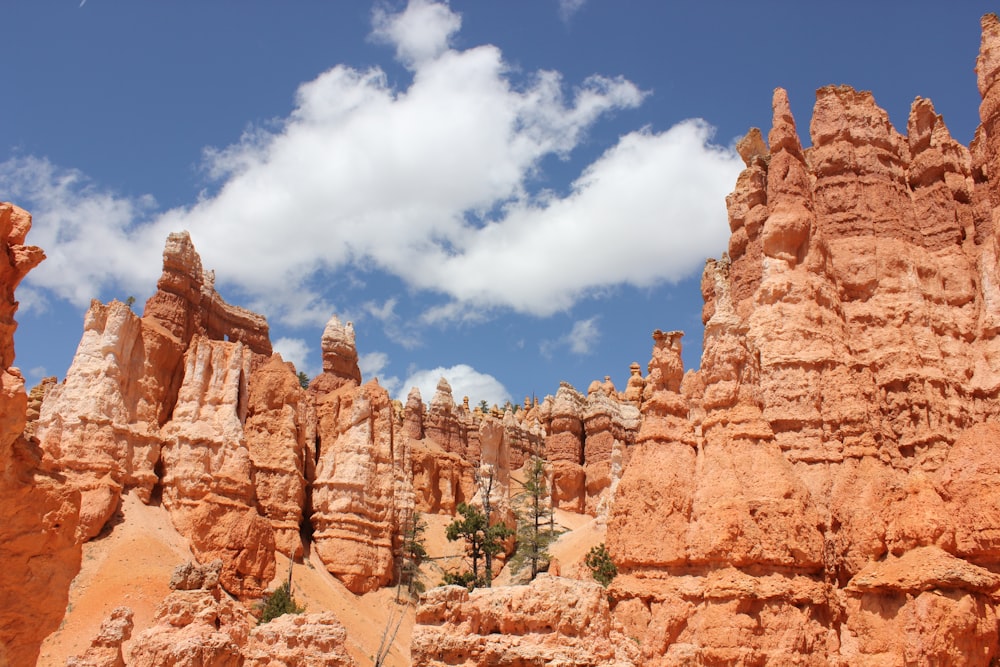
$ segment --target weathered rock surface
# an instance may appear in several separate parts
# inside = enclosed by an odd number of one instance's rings
[[[108,618],[103,622],[97,635],[92,641],[90,646],[83,655],[71,658],[67,662],[67,667],[126,667],[122,652],[122,644],[131,637],[133,626],[133,611],[127,607],[119,607],[114,609]]]
[[[216,585],[211,585],[211,581],[204,581],[204,587],[173,590],[158,606],[154,625],[136,636],[126,664],[137,667],[158,667],[162,665],[174,665],[184,667],[238,667],[244,664],[243,650],[255,621],[242,605],[230,598]]]
[[[327,568],[355,593],[363,593],[388,584],[393,579],[393,558],[394,540],[398,539],[400,519],[414,507],[408,441],[395,437],[394,414],[388,393],[374,381],[358,387],[350,380],[329,393],[316,393],[317,432],[320,448],[312,490],[312,522],[315,547]],[[312,390],[324,386],[322,376],[313,381]]]
[[[20,370],[13,368],[16,301],[13,292],[27,272],[45,257],[38,247],[24,245],[32,220],[24,210],[10,204],[0,202],[0,564],[0,587],[10,602],[0,607],[0,665],[31,665],[36,662],[43,637],[57,628],[68,601],[69,584],[80,568],[81,550],[75,538],[79,520],[80,492],[66,483],[61,475],[44,464],[36,442],[24,436],[28,399]]]
[[[354,667],[358,664],[346,651],[347,632],[334,614],[328,612],[313,614],[287,614],[251,630],[245,653],[246,657],[245,667]]]
[[[282,547],[292,554],[299,553],[298,526],[301,515],[307,444],[311,436],[306,395],[297,387],[292,370],[282,364],[264,369],[271,353],[266,322],[259,316],[224,302],[214,289],[214,275],[204,271],[187,233],[170,235],[165,246],[163,273],[141,319],[126,304],[93,302],[84,322],[84,334],[65,380],[47,390],[35,429],[48,467],[59,470],[83,497],[77,539],[84,542],[98,534],[115,512],[124,489],[133,489],[145,502],[163,501],[179,530],[189,538],[198,557],[224,560],[222,584],[237,595],[258,596],[273,575],[275,529],[282,535]],[[250,420],[250,376],[260,368],[261,390],[253,393],[253,414]],[[275,477],[271,460],[283,458],[300,462]],[[278,408],[270,394],[295,381],[295,391],[285,391]],[[260,490],[255,485],[255,463],[260,469]],[[264,433],[274,436],[262,443]]]
[[[433,589],[422,598],[413,637],[411,657],[415,666],[463,665],[601,665],[632,664],[618,659],[611,639],[611,621],[604,589],[597,584],[541,575],[529,585],[470,591],[462,587],[452,586]]]
[[[676,361],[662,365],[663,380],[647,379],[639,438],[618,490],[608,530],[608,545],[622,575],[612,584],[613,615],[642,645],[644,664],[735,662],[746,664],[987,664],[997,656],[994,527],[997,470],[991,458],[999,435],[1000,385],[995,367],[997,244],[992,225],[1000,184],[988,180],[991,146],[1000,144],[987,101],[998,69],[990,65],[1000,45],[996,18],[986,17],[979,71],[983,122],[972,153],[953,140],[928,100],[914,101],[905,137],[894,130],[871,96],[843,86],[820,89],[810,130],[813,148],[802,150],[784,91],[776,90],[769,148],[753,133],[740,146],[747,166],[728,201],[732,234],[728,257],[707,264],[703,281],[705,338],[701,370],[682,379]]]

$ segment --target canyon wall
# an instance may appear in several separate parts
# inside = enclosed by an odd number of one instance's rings
[[[1000,657],[997,608],[1000,581],[1000,470],[995,460],[1000,436],[1000,336],[1000,265],[1000,21],[984,16],[981,51],[976,65],[982,122],[969,148],[954,140],[928,99],[914,101],[904,135],[896,131],[870,94],[839,85],[818,90],[807,149],[803,148],[784,90],[775,90],[771,132],[751,131],[737,147],[747,165],[727,201],[732,235],[727,254],[706,264],[703,279],[705,337],[700,371],[683,374],[679,333],[655,332],[653,356],[640,390],[642,420],[611,505],[606,541],[619,572],[609,589],[611,623],[606,633],[630,664],[990,665]],[[466,616],[440,617],[456,604],[429,598],[414,636],[415,665],[484,664],[474,653],[482,640],[459,625],[490,608],[517,609],[501,593],[486,594]],[[561,389],[553,404],[549,447],[554,458],[577,467],[586,427],[568,406],[583,398]],[[449,651],[435,655],[422,644],[429,635]],[[517,647],[534,647],[534,639],[513,639]]]
[[[13,366],[16,302],[13,292],[24,276],[45,257],[40,248],[24,244],[31,225],[31,217],[23,210],[8,203],[0,203],[0,564],[0,590],[6,593],[7,604],[0,606],[0,667],[34,664],[45,636],[57,628],[68,602],[69,584],[80,568],[81,549],[76,537],[81,500],[79,491],[66,483],[62,473],[45,465],[36,440],[23,435],[27,421],[28,398],[20,371]]]
[[[996,128],[1000,31],[993,16],[984,18],[982,51],[978,63],[982,124],[969,150],[953,139],[927,99],[912,104],[906,136],[897,133],[870,94],[841,86],[819,89],[810,130],[811,148],[802,149],[784,90],[775,91],[768,145],[754,132],[739,145],[747,166],[727,201],[732,235],[727,258],[707,263],[703,280],[705,335],[701,370],[687,375],[679,386],[651,383],[671,400],[643,402],[645,432],[650,412],[672,415],[670,427],[638,444],[620,483],[608,530],[608,545],[621,573],[612,585],[613,613],[640,643],[645,664],[724,661],[813,664],[989,664],[998,653],[996,598],[1000,553],[992,536],[1000,525],[995,458],[1000,404],[997,347],[997,240],[994,221],[1000,213],[1000,182],[990,178],[1000,143]]]

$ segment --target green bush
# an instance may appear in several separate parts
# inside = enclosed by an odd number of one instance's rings
[[[591,571],[593,578],[606,588],[617,574],[617,569],[604,543],[591,548],[585,558],[585,564]]]
[[[305,611],[305,607],[300,607],[296,602],[294,596],[291,594],[289,582],[285,582],[264,598],[261,605],[262,613],[259,624],[263,624],[281,616],[287,614],[300,614]]]

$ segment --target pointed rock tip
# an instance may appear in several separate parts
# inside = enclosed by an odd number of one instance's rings
[[[768,155],[768,149],[761,132],[759,128],[754,127],[749,130],[747,134],[736,143],[736,149],[747,167],[750,167],[755,159],[759,158],[763,158]]]
[[[779,87],[774,90],[772,101],[772,127],[768,137],[771,156],[784,149],[796,155],[801,155],[801,143],[798,136],[795,121],[791,111],[789,99],[786,90]]]

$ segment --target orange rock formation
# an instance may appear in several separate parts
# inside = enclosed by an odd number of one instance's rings
[[[34,665],[43,638],[57,628],[68,601],[69,584],[80,567],[81,549],[75,538],[80,511],[80,492],[68,484],[58,470],[51,468],[43,461],[36,440],[24,438],[28,400],[21,371],[13,367],[16,301],[13,293],[20,280],[45,257],[39,248],[24,244],[32,219],[25,211],[9,204],[0,203],[0,362],[0,564],[0,591],[5,591],[10,603],[0,606],[0,665]]]
[[[983,18],[983,43],[977,64],[982,124],[969,150],[953,140],[928,100],[914,101],[905,137],[896,131],[871,95],[841,86],[818,90],[808,149],[802,148],[784,90],[775,91],[769,141],[755,129],[737,146],[747,165],[728,200],[732,236],[727,257],[707,264],[703,279],[705,337],[701,369],[682,378],[679,335],[656,333],[650,372],[642,386],[642,421],[612,503],[606,541],[620,572],[610,587],[612,626],[635,640],[634,664],[988,665],[997,659],[998,484],[995,445],[1000,440],[997,305],[1000,160],[1000,22],[992,15]],[[584,398],[563,388],[551,407],[549,454],[562,462],[556,493],[572,498],[566,479],[581,474],[588,431],[567,406]],[[459,645],[469,623],[509,593],[491,593],[466,614],[428,615],[422,622],[435,627],[437,646]],[[414,664],[488,664],[470,650],[437,657],[423,647],[423,627],[415,631]],[[511,652],[533,646],[534,640],[513,636]]]

